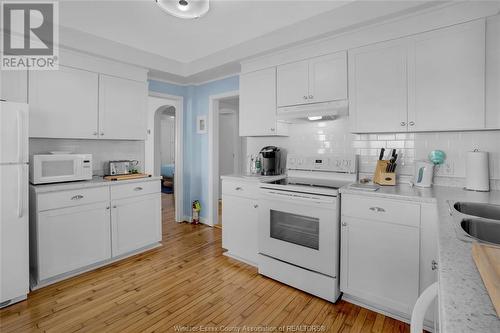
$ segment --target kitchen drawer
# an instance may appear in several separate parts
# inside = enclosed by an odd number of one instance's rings
[[[416,227],[420,227],[420,205],[408,202],[387,199],[372,197],[374,196],[362,196],[346,194],[342,194],[342,209],[341,211],[342,215],[364,219],[374,220]]]
[[[135,182],[131,183],[116,185],[111,185],[111,200],[115,200],[130,197],[148,194],[158,193],[161,192],[161,184],[159,180],[157,181]]]
[[[254,199],[252,198],[257,198],[258,194],[258,183],[245,182],[241,182],[233,181],[223,180],[222,185],[222,193],[225,195],[232,195],[236,196],[249,198]]]
[[[109,190],[108,186],[104,186],[100,187],[83,189],[52,192],[38,194],[37,199],[38,211],[43,211],[53,209],[69,207],[83,205],[100,202],[109,201]]]

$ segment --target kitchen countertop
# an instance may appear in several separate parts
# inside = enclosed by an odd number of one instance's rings
[[[225,175],[221,176],[222,181],[223,180],[227,179],[228,180],[233,180],[251,182],[261,183],[262,182],[271,182],[282,179],[286,178],[286,174],[270,176],[256,175],[233,174],[230,175]]]
[[[341,193],[360,194],[362,195],[431,203],[436,202],[438,209],[439,218],[438,233],[438,268],[440,325],[442,332],[450,333],[489,332],[500,332],[500,322],[480,275],[472,258],[472,241],[458,236],[458,226],[450,214],[448,201],[466,201],[496,204],[500,204],[500,191],[482,192],[467,191],[460,188],[437,186],[431,188],[423,189],[404,185],[382,187],[377,191],[371,192],[354,189],[347,186],[341,189]]]
[[[102,177],[98,177],[97,176],[89,180],[59,183],[50,184],[30,185],[35,191],[37,193],[44,193],[58,191],[72,190],[77,189],[97,187],[106,186],[111,186],[121,184],[133,183],[149,181],[157,181],[161,180],[161,176],[155,176],[144,178],[125,180],[113,181],[107,180]]]

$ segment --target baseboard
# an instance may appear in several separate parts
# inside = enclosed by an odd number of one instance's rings
[[[351,295],[343,293],[342,299],[348,302],[362,307],[381,314],[388,317],[398,320],[405,323],[410,324],[411,318],[401,313],[397,313],[381,307],[372,303],[367,302],[361,299]],[[434,332],[434,328],[432,324],[427,321],[424,321],[424,329],[429,332]]]
[[[200,217],[200,223],[208,226],[213,227],[213,225],[209,224],[207,219],[203,217]],[[190,216],[184,216],[183,218],[183,222],[187,222],[191,223],[192,219],[192,217]]]
[[[239,261],[254,267],[258,268],[258,264],[251,261],[247,260],[235,255],[233,255],[228,251],[224,252],[223,251],[223,255],[235,260]]]
[[[159,247],[164,246],[160,243],[153,243],[155,244],[148,245],[138,249],[121,255],[113,258],[102,261],[95,264],[90,265],[65,273],[52,277],[46,279],[41,281],[31,280],[30,290],[34,291],[47,286],[82,274],[96,269],[102,267],[109,265],[116,262],[148,251]]]

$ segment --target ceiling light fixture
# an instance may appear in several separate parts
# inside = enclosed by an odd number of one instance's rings
[[[155,0],[158,6],[163,10],[169,14],[177,17],[187,19],[200,18],[208,12],[209,8],[209,0]]]

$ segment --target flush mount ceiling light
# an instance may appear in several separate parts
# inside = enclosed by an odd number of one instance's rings
[[[198,18],[204,15],[208,12],[209,8],[209,0],[155,0],[159,7],[166,12],[172,15],[180,18],[189,19]]]

